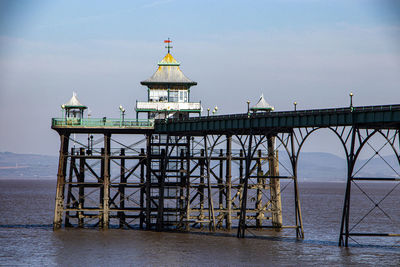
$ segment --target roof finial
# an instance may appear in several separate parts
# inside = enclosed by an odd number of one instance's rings
[[[167,48],[168,53],[170,53],[170,49],[173,48],[170,44],[172,41],[170,39],[169,37],[167,40],[164,40],[164,44],[165,43],[168,45],[164,47]]]

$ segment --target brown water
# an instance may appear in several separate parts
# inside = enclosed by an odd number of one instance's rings
[[[91,266],[95,265],[106,266],[178,266],[219,265],[226,266],[265,265],[269,266],[284,265],[367,265],[400,266],[400,238],[359,238],[355,240],[363,245],[353,242],[350,248],[339,248],[337,244],[344,190],[344,184],[328,183],[300,183],[300,189],[305,235],[305,239],[301,241],[295,239],[293,230],[285,230],[278,234],[273,232],[253,233],[264,236],[255,238],[248,232],[249,238],[241,239],[234,237],[235,231],[231,233],[223,232],[212,234],[196,232],[192,233],[162,233],[149,231],[112,229],[107,231],[92,229],[72,229],[53,232],[51,226],[54,204],[55,180],[0,180],[0,265],[34,265]],[[397,187],[393,193],[381,203],[384,210],[392,219],[383,220],[380,211],[375,214],[375,210],[367,217],[367,221],[360,225],[360,229],[395,231],[400,232],[399,221],[400,213],[398,197],[400,191]],[[355,191],[352,195],[354,222],[358,221],[373,205],[360,191]],[[372,199],[378,202],[395,184],[362,185],[362,189],[370,193],[374,192]],[[288,206],[292,201],[284,199],[284,205]],[[285,220],[290,222],[290,215],[285,213]],[[286,206],[284,212],[290,213]]]

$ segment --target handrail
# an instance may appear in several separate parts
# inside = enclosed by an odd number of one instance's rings
[[[124,127],[133,128],[154,128],[154,120],[147,120],[125,119],[124,120],[118,119],[109,118],[103,117],[105,118],[85,118],[81,119],[77,118],[52,118],[52,127],[115,127],[120,128]]]
[[[272,117],[295,116],[302,116],[322,114],[341,114],[358,113],[374,111],[391,111],[400,110],[400,104],[393,105],[367,106],[336,108],[287,111],[255,113],[246,114],[248,113],[219,115],[183,118],[183,119],[176,118],[151,120],[135,119],[126,119],[100,118],[86,118],[82,119],[74,118],[52,118],[52,127],[102,127],[125,128],[154,128],[154,124],[161,124],[177,122],[208,121],[212,121],[228,119],[238,119]]]
[[[389,111],[400,110],[400,104],[395,104],[393,105],[364,106],[338,108],[316,109],[305,110],[289,111],[268,112],[258,113],[250,113],[250,115],[246,113],[233,114],[223,115],[217,115],[185,118],[181,119],[177,118],[172,119],[168,119],[168,122],[181,122],[217,120],[226,119],[238,119],[249,118],[272,117],[293,116],[297,116],[321,114],[333,114],[354,113],[368,111]],[[165,123],[165,120],[156,120],[156,123]]]

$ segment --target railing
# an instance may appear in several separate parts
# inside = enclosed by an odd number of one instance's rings
[[[250,117],[254,118],[261,117],[272,117],[293,116],[297,116],[319,114],[336,114],[354,112],[377,111],[385,111],[400,110],[400,104],[395,104],[393,105],[365,106],[339,108],[317,109],[305,110],[289,111],[269,112],[251,113]],[[179,119],[180,118],[168,119],[168,122],[195,121],[202,121],[228,119],[244,118],[248,118],[250,114],[244,113],[240,114],[216,115],[210,116],[194,117]],[[165,120],[157,120],[156,122],[165,123]]]
[[[276,117],[289,116],[301,116],[319,114],[330,114],[353,113],[372,111],[391,111],[400,110],[400,105],[396,104],[397,105],[367,106],[359,106],[355,107],[320,109],[308,110],[286,111],[262,113],[220,115],[212,116],[193,117],[182,119],[177,119],[179,118],[165,120],[165,119],[156,120],[156,123],[163,124],[170,122],[199,121],[220,120],[238,118]],[[82,119],[72,118],[52,118],[52,127],[72,127],[76,128],[83,127],[102,127],[125,128],[154,128],[154,120],[119,119],[99,118]]]
[[[201,110],[201,103],[199,102],[137,102],[136,105],[136,109],[139,110],[145,110],[164,111],[190,111],[197,112]]]
[[[82,119],[74,118],[52,118],[52,127],[112,127],[117,128],[121,127],[132,128],[154,128],[154,120],[146,120],[126,119],[122,120],[122,119],[98,118],[86,118]]]

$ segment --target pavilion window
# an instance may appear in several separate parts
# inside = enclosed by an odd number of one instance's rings
[[[162,90],[152,89],[154,90],[150,90],[149,99],[150,102],[160,102],[167,101],[168,99],[168,91],[166,90]]]
[[[169,102],[178,102],[179,96],[179,91],[174,90],[173,92],[171,89],[169,96]]]
[[[179,98],[178,102],[188,102],[187,91],[185,90],[180,90],[179,93]]]

